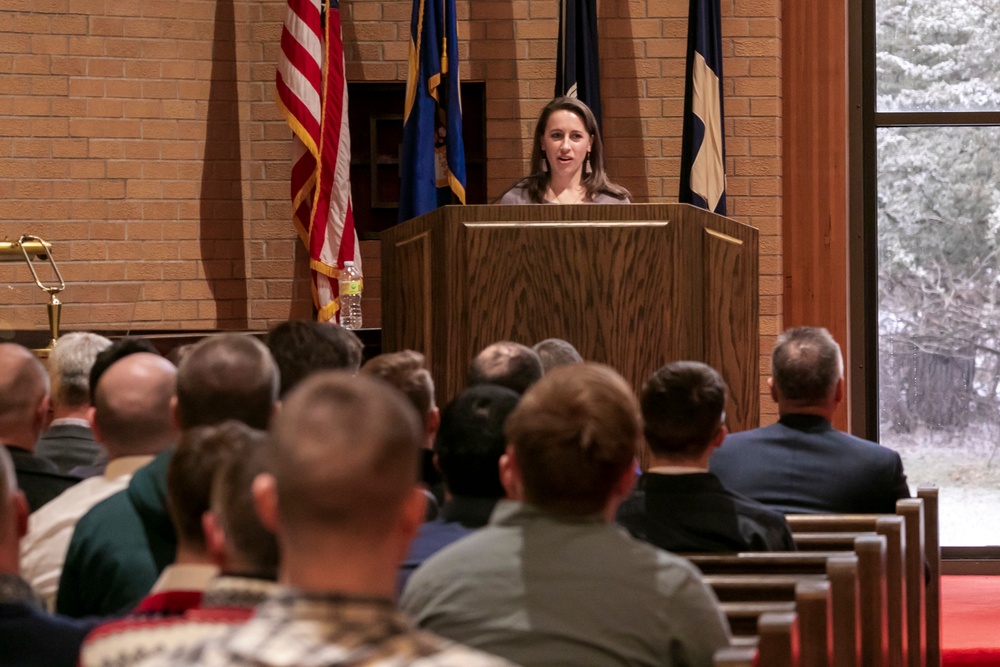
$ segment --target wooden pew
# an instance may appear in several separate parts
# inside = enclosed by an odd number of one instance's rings
[[[761,615],[758,624],[759,640],[757,650],[757,667],[795,667],[798,663],[799,648],[798,641],[798,626],[797,615],[793,612],[776,614],[772,613]]]
[[[860,637],[860,664],[867,666],[880,666],[888,664],[888,610],[886,594],[888,584],[886,562],[887,541],[885,537],[880,535],[862,535],[855,539],[855,551],[859,560],[858,569]],[[896,640],[898,650],[901,654],[903,639],[901,635]],[[901,620],[900,610],[896,610],[897,620]]]
[[[830,649],[831,667],[856,667],[859,663],[859,558],[855,553],[829,558],[827,562],[827,575],[830,585],[831,624]]]
[[[733,626],[734,634],[745,635],[753,630],[752,615],[781,610],[764,604],[791,600],[796,586],[802,582],[828,579],[831,583],[832,618],[835,622],[831,656],[834,666],[860,664],[870,667],[888,665],[889,626],[887,592],[892,587],[897,597],[893,606],[895,634],[892,654],[903,656],[901,563],[897,563],[893,574],[895,581],[887,582],[887,537],[873,533],[859,533],[854,539],[853,552],[750,553],[719,555],[693,555],[688,557],[706,573],[703,578],[723,604]],[[900,518],[891,517],[887,519],[889,537],[895,531],[895,550],[899,553]],[[896,665],[903,665],[900,656]]]
[[[729,646],[718,650],[713,658],[713,667],[764,667],[757,660],[757,649],[750,647]]]
[[[836,532],[849,533],[853,537],[872,530],[886,538],[886,582],[888,655],[886,664],[892,667],[924,667],[926,652],[928,662],[937,659],[935,667],[940,667],[940,553],[939,546],[928,546],[929,541],[938,544],[936,488],[926,488],[923,492],[935,506],[933,522],[928,520],[922,508],[923,499],[908,499],[897,501],[897,515],[785,515],[795,536],[810,548],[831,548],[851,538],[836,538]],[[924,557],[931,577],[927,586],[924,580]],[[933,607],[937,614],[926,612],[926,607]],[[931,533],[932,539],[924,538]],[[807,533],[815,537],[804,537]]]
[[[794,613],[795,609],[794,594],[792,599],[787,601],[740,601],[720,602],[720,607],[727,618],[732,633],[735,638],[756,637],[758,630],[758,621],[761,616],[768,613]]]
[[[739,574],[721,574],[719,575],[704,575],[703,579],[713,590],[720,602],[753,601],[783,601],[794,600],[795,586],[802,581],[814,580],[821,581],[825,579],[825,574],[755,574],[751,575]]]
[[[907,660],[908,667],[926,667],[926,592],[924,568],[924,524],[923,501],[918,498],[897,501],[897,513],[903,517],[905,526],[906,552],[905,557],[906,583],[906,624],[909,650]]]
[[[940,582],[941,567],[939,501],[939,491],[937,487],[929,486],[922,486],[917,488],[917,497],[924,502],[925,556],[928,566],[930,577],[926,595],[926,621],[927,635],[926,639],[927,667],[941,667],[941,605]]]
[[[795,611],[799,618],[798,639],[804,655],[831,655],[834,667],[853,667],[859,664],[858,603],[858,556],[851,552],[808,553],[749,552],[737,554],[695,554],[686,556],[705,573],[705,581],[716,590],[735,635],[754,631],[753,619],[773,612],[786,613]],[[789,594],[794,594],[794,605],[787,602]],[[733,600],[742,596],[751,600],[739,602]],[[822,606],[822,622],[816,620]],[[816,598],[821,595],[824,601],[821,606]],[[822,628],[821,636],[813,635]],[[832,634],[828,641],[828,626]],[[801,608],[804,603],[809,611]]]
[[[830,649],[828,639],[830,607],[830,582],[804,582],[797,587],[796,596],[796,611],[798,618],[799,667],[828,667]]]

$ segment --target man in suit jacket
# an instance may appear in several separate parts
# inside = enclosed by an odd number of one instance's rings
[[[35,446],[35,455],[53,462],[62,474],[73,474],[74,469],[83,466],[91,467],[96,475],[107,456],[96,441],[88,420],[88,413],[91,406],[89,379],[91,369],[98,354],[111,345],[111,341],[102,336],[87,332],[71,332],[60,337],[52,351],[49,360],[51,383],[51,405],[52,419],[47,430],[39,438]]]
[[[840,348],[825,328],[797,327],[780,335],[772,356],[771,394],[778,405],[780,418],[777,424],[731,435],[710,460],[710,468],[726,486],[786,513],[893,513],[897,499],[910,496],[900,456],[890,449],[834,429],[830,422],[844,392],[843,363]]]

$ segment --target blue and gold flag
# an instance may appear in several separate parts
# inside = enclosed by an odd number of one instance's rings
[[[402,222],[450,203],[466,203],[466,174],[461,111],[455,0],[414,0],[411,21],[411,38],[409,54],[409,69],[404,116],[403,146],[401,166],[401,190],[398,219]]]
[[[679,201],[696,205],[722,215],[726,214],[725,143],[724,134],[721,42],[721,21],[719,0],[690,0],[689,25]]]

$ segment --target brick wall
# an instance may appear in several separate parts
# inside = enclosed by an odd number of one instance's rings
[[[289,134],[273,105],[273,79],[284,3],[279,0],[165,0],[155,3],[118,3],[105,0],[7,0],[0,17],[0,239],[31,232],[52,241],[66,280],[64,324],[67,328],[262,328],[277,320],[310,312],[304,253],[290,226],[287,193]],[[610,176],[631,190],[637,202],[676,201],[688,0],[598,0],[607,164]],[[781,152],[780,5],[778,0],[723,0],[729,215],[761,229],[761,294],[762,372],[766,378],[766,355],[781,324]],[[557,0],[458,0],[462,77],[486,82],[489,194],[496,196],[525,172],[535,118],[553,92],[557,24]],[[345,0],[342,7],[349,81],[405,80],[410,0]],[[0,328],[45,327],[44,299],[22,264],[1,264]],[[368,262],[365,292],[377,295],[378,262]],[[371,324],[380,322],[374,300],[365,314]],[[761,400],[764,420],[774,413],[767,398]],[[365,243],[365,255],[374,259],[378,251]]]
[[[636,202],[671,202],[677,200],[683,107],[688,0],[598,0],[605,147],[609,174],[632,192]],[[766,388],[770,353],[776,334],[782,329],[781,198],[781,25],[779,0],[722,0],[724,71],[729,215],[760,229],[761,421],[771,422],[777,413]],[[558,22],[556,0],[458,0],[461,73],[465,79],[486,81],[488,184],[490,197],[497,196],[526,173],[536,118],[553,93]],[[348,49],[348,76],[353,80],[405,80],[410,6],[409,2],[345,2],[345,41],[354,45]]]

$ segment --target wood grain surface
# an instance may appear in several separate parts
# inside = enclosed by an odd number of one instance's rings
[[[468,363],[477,351],[497,340],[512,340],[530,345],[550,336],[573,342],[584,358],[613,366],[638,390],[652,371],[671,360],[689,359],[705,361],[722,371],[732,393],[727,410],[730,430],[753,428],[759,418],[759,370],[757,229],[686,205],[518,206],[445,207],[382,233],[383,302],[383,346],[386,351],[413,348],[427,355],[441,406],[463,388]]]

